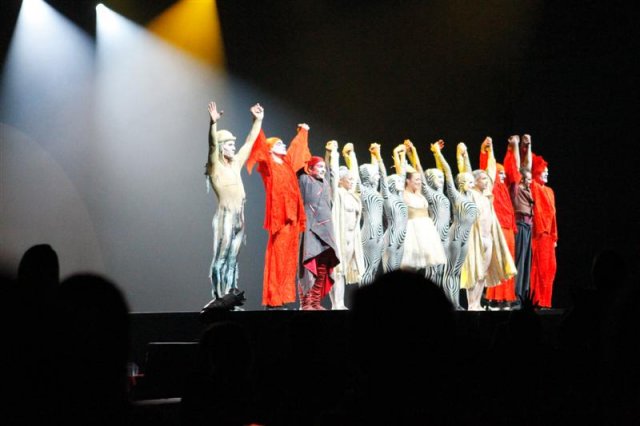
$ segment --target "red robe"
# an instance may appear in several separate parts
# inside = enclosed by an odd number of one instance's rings
[[[250,174],[256,162],[265,187],[266,201],[264,228],[270,233],[266,249],[263,282],[263,295],[262,304],[266,306],[279,306],[296,301],[296,275],[300,233],[305,230],[306,218],[296,173],[311,157],[308,147],[308,130],[300,129],[290,145],[281,165],[273,160],[264,132],[260,132],[247,162],[247,169]]]
[[[509,190],[506,184],[500,181],[497,176],[490,176],[493,180],[493,199],[494,209],[511,255],[515,260],[515,237],[516,227],[515,216]],[[490,300],[503,301],[511,302],[516,300],[514,277],[502,281],[499,285],[487,288],[486,298]],[[480,169],[487,170],[488,156],[486,152],[481,152],[480,157]]]
[[[546,308],[551,308],[553,285],[557,268],[556,261],[555,248],[558,237],[557,232],[555,198],[553,190],[537,179],[535,177],[531,186],[531,190],[534,201],[534,209],[532,235],[532,259],[530,288],[534,305]]]

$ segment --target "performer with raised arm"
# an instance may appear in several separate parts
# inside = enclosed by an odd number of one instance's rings
[[[451,223],[451,204],[444,192],[445,178],[440,166],[436,158],[436,168],[429,168],[424,172],[425,179],[422,186],[423,194],[427,199],[429,204],[429,212],[432,217],[446,253],[448,252],[449,236],[449,231]]]
[[[210,118],[210,130],[208,160],[206,167],[207,182],[213,189],[218,201],[218,205],[212,221],[213,233],[213,256],[209,275],[213,300],[219,299],[232,292],[238,292],[238,272],[237,257],[245,236],[244,207],[246,196],[241,177],[241,170],[248,158],[254,143],[260,131],[265,112],[259,103],[250,108],[253,119],[253,124],[244,144],[236,153],[235,137],[229,130],[217,130],[217,124],[223,114],[222,110],[218,111],[216,103],[211,101],[208,106]]]
[[[480,169],[473,171],[475,182],[470,194],[478,209],[479,214],[470,231],[468,253],[461,272],[461,287],[467,290],[468,311],[482,311],[481,300],[485,288],[497,285],[503,280],[515,275],[516,270],[510,253],[493,206],[492,184],[491,176],[495,176],[496,164],[492,151],[492,139],[488,137],[483,141],[481,150],[489,153],[487,171]],[[460,153],[468,159],[467,150],[463,148]],[[465,168],[469,165],[469,161],[464,161]],[[460,172],[467,172],[466,168]]]
[[[383,193],[385,218],[387,223],[387,227],[385,231],[383,261],[383,272],[388,272],[399,269],[402,263],[408,216],[408,210],[403,198],[403,194],[406,174],[405,169],[406,148],[402,144],[393,149],[393,157],[396,173],[392,174],[387,177],[387,192]]]
[[[309,125],[299,123],[296,135],[292,141],[288,150],[282,140],[276,137],[267,138],[262,130],[255,143],[247,164],[247,168],[250,174],[256,162],[265,187],[266,203],[264,227],[269,234],[265,257],[262,304],[268,309],[286,309],[285,305],[296,301],[296,272],[298,260],[299,234],[305,230],[306,217],[296,174],[311,157],[308,146],[308,137]]]
[[[333,198],[332,217],[340,262],[333,270],[333,278],[334,282],[330,292],[330,296],[333,310],[342,310],[347,309],[344,299],[345,289],[345,284],[353,284],[360,283],[364,269],[364,261],[360,223],[362,212],[358,174],[358,167],[352,142],[345,144],[342,151],[347,167],[339,165],[337,152],[338,148],[337,142],[331,141],[326,144],[326,155],[325,160],[330,166],[331,172],[330,177],[333,190]]]
[[[334,233],[334,227],[332,219],[332,203],[333,195],[330,180],[326,178],[326,164],[324,158],[314,155],[305,166],[305,173],[300,174],[298,180],[303,201],[307,220],[300,251],[298,271],[299,271],[299,290],[301,305],[301,310],[325,310],[320,303],[322,298],[330,291],[332,284],[331,274],[332,270],[340,261],[336,255],[338,251]],[[337,161],[337,142],[332,141],[335,148],[331,153]]]
[[[403,195],[404,201],[408,209],[408,216],[407,229],[401,267],[405,269],[424,270],[427,277],[436,282],[437,267],[446,265],[446,257],[439,233],[436,229],[433,220],[429,217],[428,200],[423,194],[423,172],[414,144],[408,139],[403,142],[412,166],[405,166],[406,174],[405,189]]]
[[[547,185],[549,172],[548,164],[541,156],[532,154],[532,179],[531,190],[534,202],[533,213],[533,231],[531,243],[532,247],[531,280],[531,295],[534,306],[544,309],[552,308],[552,298],[553,286],[557,267],[555,250],[557,245],[558,235],[557,229],[555,197],[554,191]]]
[[[450,167],[441,152],[444,142],[440,140],[430,146],[436,160],[436,164],[441,167],[445,177],[445,183],[448,196],[452,205],[453,219],[449,232],[449,242],[447,256],[447,262],[443,279],[443,289],[446,295],[456,310],[462,310],[459,299],[461,270],[467,255],[468,247],[468,241],[470,230],[477,218],[479,213],[478,208],[474,202],[470,193],[474,185],[473,175],[469,173],[458,173],[457,178],[457,189]],[[466,148],[463,144],[459,144],[457,150],[458,163],[460,164],[462,150]]]
[[[516,226],[515,215],[509,189],[506,183],[506,173],[503,165],[496,163],[496,176],[492,177],[493,185],[493,206],[511,255],[514,260],[516,259],[515,248],[515,240]],[[510,310],[512,304],[516,302],[517,298],[515,292],[515,277],[511,277],[503,281],[497,286],[487,288],[486,294],[486,298],[489,304],[489,309],[494,310]],[[493,146],[487,146],[480,152],[480,168],[489,171],[488,165],[491,156],[495,159]]]
[[[530,167],[531,161],[530,138],[524,138],[520,147],[520,138],[516,135],[509,138],[509,144],[504,161],[506,180],[509,189],[515,215],[517,232],[515,238],[515,261],[518,273],[515,278],[515,290],[518,301],[514,308],[518,308],[529,298],[531,265],[531,237],[533,222],[533,207],[534,203],[531,191],[531,174]],[[525,166],[521,166],[521,154],[524,159]]]
[[[362,239],[365,268],[360,285],[371,284],[378,274],[384,249],[384,227],[383,223],[384,205],[383,194],[387,194],[386,171],[380,153],[380,144],[372,143],[369,148],[371,155],[371,163],[361,165],[359,169],[361,192],[363,224],[362,229]]]

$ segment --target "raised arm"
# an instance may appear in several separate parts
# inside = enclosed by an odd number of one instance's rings
[[[521,147],[522,153],[520,157],[521,166],[526,168],[531,171],[532,167],[532,157],[531,140],[531,136],[527,134],[522,135]]]
[[[431,149],[434,154],[438,167],[444,174],[445,178],[445,182],[447,190],[447,194],[451,200],[458,199],[460,195],[456,187],[455,183],[450,166],[444,158],[440,150],[444,147],[444,142],[440,140],[432,144],[431,144]]]
[[[393,156],[394,166],[396,174],[400,175],[404,177],[406,176],[406,152],[407,152],[405,144],[401,144],[394,148],[393,152]]]
[[[412,167],[419,173],[423,176],[423,171],[418,155],[417,150],[413,144],[409,139],[405,139],[404,144],[408,159]]]
[[[217,106],[215,102],[209,102],[208,107],[210,118],[209,148],[208,153],[208,160],[206,166],[206,175],[211,176],[215,167],[217,166],[220,156],[220,152],[216,138],[217,128],[217,123],[223,114],[222,110],[218,111]]]
[[[473,170],[471,166],[466,145],[462,142],[457,144],[456,154],[457,164],[459,173],[467,172],[471,173]]]
[[[361,182],[358,163],[354,149],[353,143],[348,143],[343,146],[342,152],[345,163],[350,172],[351,176],[354,178],[355,186],[354,190],[357,194],[361,192]]]
[[[388,197],[388,189],[386,180],[387,174],[385,166],[381,156],[379,143],[371,143],[369,150],[371,154],[372,164],[375,165],[377,164],[379,169],[380,175],[380,192],[383,197],[386,198]]]
[[[236,152],[236,160],[241,168],[245,164],[251,152],[253,146],[260,132],[264,116],[264,108],[258,103],[249,108],[253,118],[253,124],[243,146]]]
[[[495,182],[497,170],[496,162],[493,150],[492,142],[492,138],[486,137],[481,146],[480,161],[480,168],[486,171],[490,178],[492,184]]]
[[[332,197],[334,201],[337,196],[338,192],[339,174],[339,165],[338,142],[334,140],[326,142],[325,149],[325,162],[328,167],[329,172],[329,176],[332,192]]]
[[[309,126],[303,123],[298,125],[297,130],[297,134],[291,142],[288,150],[286,156],[292,168],[296,172],[302,168],[311,157],[308,145],[308,136]]]
[[[507,185],[515,184],[519,183],[521,179],[520,168],[520,147],[519,149],[520,138],[516,135],[511,135],[508,140],[508,146],[503,163],[505,169],[506,181]]]

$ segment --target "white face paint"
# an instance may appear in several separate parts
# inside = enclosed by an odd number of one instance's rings
[[[465,173],[463,184],[463,189],[464,191],[468,191],[474,188],[475,182],[473,175],[469,173]]]
[[[235,144],[235,140],[228,140],[223,142],[221,146],[222,154],[225,158],[229,159],[233,159],[235,155],[236,148]]]
[[[498,172],[498,177],[501,183],[504,183],[506,178],[506,174],[503,169]]]
[[[484,173],[480,173],[474,181],[475,187],[477,189],[480,191],[484,191],[488,186],[489,180],[488,176]]]
[[[287,151],[286,150],[286,146],[282,140],[277,140],[274,144],[271,149],[271,152],[278,155],[286,155]]]
[[[548,168],[545,168],[543,172],[541,173],[540,178],[545,184],[548,182],[548,178],[549,172]]]
[[[321,161],[317,163],[309,170],[311,176],[317,179],[323,179],[326,173],[326,165],[324,161]]]
[[[352,175],[351,174],[347,174],[347,175],[340,179],[339,184],[341,187],[347,190],[351,190],[353,188],[354,184],[354,179]]]

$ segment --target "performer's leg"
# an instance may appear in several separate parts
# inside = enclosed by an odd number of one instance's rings
[[[515,245],[516,253],[516,267],[518,272],[515,279],[516,295],[521,303],[527,298],[529,297],[529,293],[531,269],[531,225],[523,222],[518,222],[517,225],[518,231],[516,235]]]
[[[227,258],[223,266],[223,274],[225,287],[224,289],[226,295],[233,289],[238,289],[238,254],[245,237],[244,218],[241,211],[233,214],[230,248],[229,247]]]
[[[332,306],[332,310],[345,310],[347,309],[344,303],[345,285],[345,278],[342,273],[334,274],[334,283],[329,293],[331,301]]]
[[[221,220],[218,221],[219,226],[218,231],[218,244],[216,252],[216,257],[213,262],[212,269],[212,275],[216,281],[216,291],[219,297],[222,297],[227,294],[226,290],[228,286],[224,273],[231,246],[233,230],[233,215],[229,210],[220,211]]]
[[[382,260],[382,255],[384,248],[384,241],[381,237],[379,240],[375,239],[368,239],[363,242],[363,249],[365,269],[360,285],[364,285],[372,283],[375,279]]]

